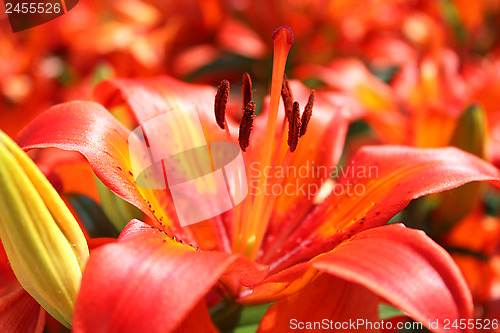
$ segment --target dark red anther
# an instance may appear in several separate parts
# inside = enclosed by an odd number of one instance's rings
[[[281,91],[281,95],[283,100],[286,117],[287,117],[288,121],[290,121],[290,114],[292,113],[293,107],[293,98],[288,79],[286,75],[284,75],[283,80],[282,88]]]
[[[301,124],[300,115],[300,109],[299,104],[296,100],[293,104],[293,109],[291,114],[290,115],[289,124],[288,139],[288,143],[290,150],[290,152],[294,152],[297,146],[299,137]]]
[[[301,120],[300,134],[299,137],[302,137],[306,132],[308,123],[309,123],[312,113],[313,106],[314,104],[315,92],[316,91],[312,90],[308,99],[308,101],[304,109]]]
[[[248,73],[244,73],[243,76],[242,94],[243,98],[243,109],[247,106],[250,101],[254,101],[253,100],[252,81],[250,76]]]
[[[218,87],[217,93],[215,97],[214,108],[215,115],[216,121],[218,125],[221,129],[225,129],[225,113],[228,100],[230,85],[229,81],[223,80]]]
[[[256,106],[254,102],[250,101],[245,107],[239,130],[239,144],[242,151],[246,151],[246,149],[249,145],[250,134],[253,126],[253,122],[255,117],[255,110]]]

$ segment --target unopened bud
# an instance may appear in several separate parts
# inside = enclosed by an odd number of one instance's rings
[[[482,184],[479,182],[472,182],[455,189],[439,194],[440,202],[438,207],[434,213],[434,217],[436,220],[435,226],[439,228],[438,233],[447,231],[456,223],[472,211],[481,199],[481,188]],[[449,144],[480,157],[484,157],[485,132],[487,127],[486,116],[483,110],[479,106],[473,105],[466,109],[459,119]]]
[[[0,130],[0,237],[15,275],[22,286],[47,312],[66,326],[70,326],[72,314],[80,284],[83,269],[89,254],[85,238],[77,222],[56,191],[30,158],[5,134]]]

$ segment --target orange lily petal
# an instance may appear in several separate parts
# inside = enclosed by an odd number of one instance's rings
[[[215,284],[222,274],[228,270],[232,264],[242,259],[238,256],[220,252],[199,252],[190,246],[179,243],[160,231],[134,219],[123,231],[117,243],[105,245],[95,249],[91,255],[83,276],[81,289],[75,309],[73,328],[75,332],[174,332]]]
[[[213,109],[215,90],[212,86],[188,84],[169,77],[165,76],[151,79],[113,79],[103,82],[97,86],[94,93],[97,100],[110,109],[117,106],[125,105],[138,124],[142,125],[155,118],[171,111],[186,109],[194,107],[200,120],[203,133],[199,133],[195,125],[190,122],[183,128],[169,134],[170,150],[185,151],[206,142],[220,142],[227,141],[226,133],[219,128],[216,123]],[[176,214],[172,209],[173,206],[169,188],[165,190],[157,190],[141,191],[153,207],[155,215],[159,218],[164,218],[163,225],[177,225]],[[149,142],[162,142],[166,141],[164,128],[149,128],[146,133]],[[186,170],[179,170],[179,173],[191,172],[195,174],[203,174],[202,170],[207,169],[207,163],[189,163],[189,167],[184,166]],[[195,229],[191,230],[198,242],[207,244],[207,240]],[[217,221],[212,221],[212,227],[216,230],[221,229],[213,225]]]
[[[500,172],[493,166],[478,157],[455,148],[423,149],[395,146],[386,146],[382,147],[364,147],[354,157],[348,166],[339,171],[344,172],[330,195],[306,220],[288,239],[279,252],[293,258],[295,262],[309,259],[315,255],[322,253],[361,230],[382,225],[405,207],[412,200],[425,195],[451,189],[472,181],[494,181],[498,183]],[[289,266],[293,262],[283,261],[279,267]],[[310,237],[305,240],[304,233],[310,233]]]
[[[291,158],[289,165],[282,166],[278,165],[276,171],[270,173],[275,176],[275,181],[280,184],[281,190],[273,207],[272,223],[268,232],[267,242],[274,242],[275,237],[287,237],[282,231],[300,223],[313,204],[313,199],[320,191],[321,187],[330,177],[331,167],[337,165],[342,153],[349,122],[347,106],[343,104],[343,100],[330,100],[329,96],[325,96],[321,93],[316,93],[312,116],[304,136],[300,137],[298,145]],[[306,104],[310,91],[300,83],[291,81],[291,85],[294,99],[298,100],[302,106]],[[258,142],[259,138],[261,143],[255,142],[255,147],[265,144],[264,131],[255,130],[254,134]],[[288,148],[287,144],[282,144],[282,154],[280,158],[283,159]],[[282,141],[287,139],[286,131]],[[250,171],[254,170],[255,166],[251,165]],[[275,190],[270,186],[270,192]],[[290,193],[288,189],[293,189]]]
[[[130,132],[125,128],[105,109],[101,105],[91,102],[71,102],[55,106],[46,111],[42,116],[38,117],[20,132],[17,141],[24,149],[55,147],[65,150],[78,151],[86,157],[98,178],[111,190],[125,200],[152,216],[151,208],[141,194],[135,184],[131,169],[127,139]]]
[[[46,313],[42,308],[21,286],[17,281],[8,261],[2,244],[0,242],[0,332],[13,332],[40,333],[44,331]]]
[[[33,333],[39,332],[40,333],[44,331],[46,313],[38,303],[19,285],[17,289],[9,294],[0,297],[0,331],[5,332],[35,332]]]
[[[183,322],[179,326],[175,333],[190,333],[194,332],[201,333],[215,333],[219,331],[212,321],[205,300],[202,300],[189,314]]]
[[[62,151],[58,149],[46,149],[35,152],[37,153],[33,158],[37,165],[60,193],[77,193],[87,195],[99,204],[100,200],[96,187],[94,184],[94,175],[90,166],[83,156],[75,152]]]
[[[261,283],[254,287],[251,294],[238,300],[239,303],[247,305],[256,305],[268,303],[281,299],[294,294],[302,289],[315,278],[318,272],[308,263],[302,263],[293,266],[278,273],[274,274]]]
[[[322,206],[326,209],[327,219],[334,222],[334,229],[355,227],[354,225],[362,225],[363,216],[370,226],[377,226],[384,223],[402,209],[412,200],[425,195],[451,189],[473,181],[500,181],[500,173],[496,168],[478,157],[455,148],[427,149],[419,149],[397,146],[385,146],[381,147],[367,147],[360,149],[351,162],[343,171],[347,171],[339,178],[338,185],[345,190],[338,196],[334,191]],[[348,192],[349,186],[363,185],[364,192]],[[329,228],[325,226],[321,231],[328,235]],[[334,204],[335,209],[327,207]]]
[[[354,328],[349,326],[350,322],[359,323],[360,319],[372,323],[378,322],[378,297],[364,287],[326,274],[322,274],[299,292],[275,303],[268,310],[261,322],[258,332],[286,332],[292,329],[298,329],[302,332],[317,332],[323,329],[330,331],[355,332],[379,332],[378,329],[363,326]],[[334,327],[339,324],[345,326]]]
[[[405,116],[399,112],[398,101],[394,92],[390,87],[370,73],[364,64],[358,60],[354,59],[342,59],[334,62],[327,66],[310,65],[302,66],[297,69],[298,74],[302,77],[312,76],[321,80],[331,87],[339,90],[355,99],[366,112],[366,119],[383,141],[394,144],[405,144],[408,140],[405,125]]]
[[[491,297],[492,287],[495,283],[496,273],[490,260],[487,260],[474,257],[470,255],[465,255],[458,253],[453,253],[453,258],[463,274],[471,291],[475,303],[483,303],[488,301]]]
[[[16,288],[20,284],[18,284],[15,276],[12,270],[6,254],[3,245],[0,239],[0,296],[6,295]]]
[[[476,209],[453,227],[449,234],[444,237],[440,242],[449,250],[457,264],[463,273],[476,302],[485,302],[491,297],[496,275],[494,268],[494,259],[500,240],[500,228],[499,219],[491,216],[486,216],[481,209]]]
[[[240,300],[240,302],[252,304],[280,299],[270,310],[279,305],[282,313],[289,313],[290,317],[281,318],[274,313],[272,320],[283,321],[283,325],[289,324],[289,320],[309,310],[322,311],[322,306],[307,306],[307,294],[323,294],[328,288],[317,290],[311,287],[315,280],[321,278],[323,272],[344,280],[349,284],[359,284],[365,287],[362,297],[374,293],[406,312],[414,319],[422,322],[424,326],[428,325],[430,320],[442,322],[446,319],[472,318],[472,299],[464,279],[450,255],[421,231],[410,229],[399,223],[363,231],[342,243],[331,251],[318,256],[307,262],[295,265],[271,276],[255,288],[252,294]],[[313,313],[308,313],[309,318],[316,318]],[[329,318],[327,313],[317,318]],[[321,302],[321,297],[317,297],[315,302]],[[439,332],[445,332],[441,324]],[[304,321],[312,320],[304,316]]]
[[[472,297],[464,279],[450,255],[421,231],[406,228],[401,224],[394,224],[361,232],[328,253],[319,256],[312,260],[311,264],[317,269],[351,282],[361,284],[409,314],[414,320],[422,322],[426,327],[430,321],[438,320],[442,324],[446,318],[452,322],[456,319],[467,319],[472,318]],[[434,332],[447,332],[460,330],[447,330],[442,325]]]
[[[95,98],[105,106],[110,109],[121,104],[126,104],[135,118],[138,124],[142,124],[151,119],[166,112],[190,106],[195,105],[202,122],[204,133],[208,141],[218,141],[217,139],[225,138],[225,133],[219,129],[215,122],[213,107],[214,100],[216,92],[214,88],[210,86],[188,84],[170,77],[165,76],[152,79],[111,79],[103,82],[97,86],[94,92]]]

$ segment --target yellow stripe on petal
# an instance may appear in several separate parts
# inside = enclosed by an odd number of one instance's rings
[[[82,275],[82,271],[89,255],[87,244],[80,227],[58,194],[41,172],[26,154],[6,135],[0,131],[0,236],[13,270],[22,286],[54,317],[66,326],[70,326],[71,318]]]

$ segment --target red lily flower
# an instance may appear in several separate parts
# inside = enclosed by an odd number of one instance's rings
[[[428,55],[419,61],[410,57],[388,85],[378,79],[359,61],[337,61],[328,67],[327,73],[314,69],[315,73],[322,75],[326,82],[354,96],[364,107],[368,114],[365,119],[373,128],[383,142],[399,142],[419,147],[434,147],[454,145],[489,160],[498,166],[498,140],[497,131],[499,115],[498,103],[496,97],[500,91],[498,64],[492,57],[473,63],[458,58],[457,54],[449,50],[442,50],[438,53]],[[494,294],[495,286],[492,282],[495,264],[492,253],[483,253],[482,249],[477,249],[481,242],[492,243],[483,237],[471,235],[481,235],[481,219],[487,220],[492,219],[475,212],[472,225],[470,216],[460,220],[475,208],[482,208],[482,188],[474,183],[458,190],[435,197],[433,203],[439,204],[424,221],[424,227],[430,235],[451,252],[454,259],[464,274],[473,294],[477,318],[483,318],[482,308],[499,297]],[[458,230],[451,230],[452,238],[463,232],[463,238],[474,240],[474,244],[463,244],[458,248],[441,236],[455,225]],[[350,75],[351,80],[340,80],[342,72]],[[482,110],[477,107],[466,109],[471,104],[479,105]],[[413,225],[418,225],[419,221],[415,221]],[[469,227],[464,231],[464,224]]]
[[[234,210],[199,224],[182,228],[176,227],[171,195],[165,190],[148,190],[137,186],[132,171],[127,143],[130,132],[97,103],[73,102],[55,106],[36,119],[20,133],[18,140],[25,149],[53,147],[80,152],[87,158],[97,176],[113,191],[148,214],[150,226],[137,220],[130,222],[116,243],[102,246],[93,252],[86,266],[72,324],[75,332],[158,332],[188,331],[211,332],[215,330],[208,314],[205,296],[211,289],[242,304],[259,304],[276,301],[269,309],[260,326],[262,332],[276,330],[273,326],[285,329],[292,318],[302,322],[326,317],[338,323],[354,318],[373,322],[378,320],[376,305],[380,297],[406,312],[417,321],[467,319],[472,318],[472,301],[464,280],[450,256],[422,232],[409,229],[401,225],[383,225],[414,198],[456,187],[471,181],[499,180],[499,171],[481,159],[453,148],[425,150],[395,146],[362,148],[352,160],[326,199],[306,193],[276,195],[264,192],[268,183],[278,176],[251,175],[250,180],[258,180],[256,189]],[[286,56],[291,43],[290,31],[283,27],[276,32],[274,65],[270,101],[255,123],[249,143],[239,135],[247,167],[256,161],[259,172],[270,166],[307,166],[313,160],[317,166],[331,167],[339,161],[348,120],[327,97],[317,93],[314,114],[297,146],[298,133],[291,127],[288,148],[285,127],[277,119],[285,114],[279,107]],[[234,140],[217,127],[210,112],[215,91],[210,87],[188,85],[167,77],[146,80],[110,80],[97,87],[96,96],[108,108],[125,103],[140,124],[171,110],[194,103],[197,107],[207,141]],[[318,185],[329,180],[329,172],[300,179],[298,185]],[[305,101],[304,89],[293,85],[293,95],[300,101]],[[252,108],[251,87],[244,91],[246,111]],[[234,121],[228,117],[224,123],[229,132],[234,133]],[[297,122],[297,107],[289,115],[290,122]],[[182,145],[189,134],[181,138],[168,144]],[[285,175],[282,185],[297,180]]]
[[[477,103],[483,107],[487,116],[490,130],[490,148],[488,154],[489,160],[498,167],[500,167],[500,106],[496,97],[500,92],[500,59],[498,56],[485,59],[482,64],[470,63],[464,75],[467,81],[471,82],[470,87],[470,100]]]
[[[499,318],[500,316],[500,309],[498,305],[500,301],[500,223],[498,217],[488,216],[480,209],[476,209],[461,221],[443,238],[441,242],[450,252],[453,258],[462,272],[471,290],[475,306],[475,317],[485,320]],[[500,331],[496,327],[495,332]]]
[[[472,295],[479,304],[485,303],[490,298],[494,286],[500,284],[500,275],[498,275],[498,264],[494,258],[497,257],[500,244],[500,223],[497,217],[486,216],[479,208],[470,214],[459,223],[442,241],[445,247],[455,249],[452,254],[459,267],[461,267],[465,277],[471,289]]]
[[[385,143],[402,145],[407,144],[411,139],[412,131],[409,131],[410,121],[399,109],[399,99],[395,91],[388,85],[374,76],[360,60],[349,58],[336,60],[326,66],[312,65],[304,65],[297,68],[295,73],[302,78],[313,78],[321,80],[331,89],[344,94],[351,98],[359,110],[356,115],[365,119],[374,130],[378,138]]]
[[[364,114],[362,116],[374,130],[378,139],[384,143],[401,144],[425,148],[443,147],[448,145],[459,118],[466,108],[473,104],[477,104],[483,108],[486,114],[491,134],[488,139],[493,145],[486,153],[490,160],[496,161],[498,140],[496,130],[500,118],[498,104],[495,97],[500,91],[499,61],[494,58],[480,62],[468,62],[464,59],[460,59],[454,51],[447,49],[442,49],[432,54],[427,54],[418,60],[415,53],[407,59],[389,83],[384,82],[369,71],[368,67],[357,59],[346,59],[336,60],[327,66],[305,65],[297,68],[296,73],[301,78],[315,78],[323,81],[328,87],[352,97]],[[460,65],[466,69],[459,69]]]

